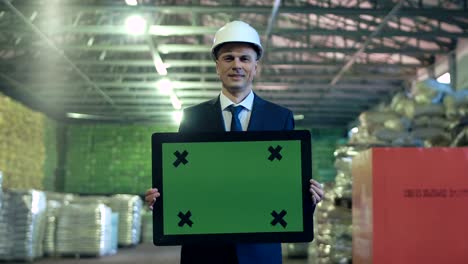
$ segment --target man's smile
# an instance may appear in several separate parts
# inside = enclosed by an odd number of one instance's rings
[[[229,77],[233,79],[241,79],[245,77],[245,75],[241,74],[228,74],[228,78]]]

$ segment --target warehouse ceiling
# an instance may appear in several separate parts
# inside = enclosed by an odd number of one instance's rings
[[[409,82],[415,78],[417,69],[432,66],[435,56],[448,54],[455,49],[458,38],[468,37],[468,15],[467,0],[414,0],[400,1],[378,0],[365,1],[345,0],[236,0],[232,1],[194,0],[137,0],[135,5],[129,5],[123,0],[81,0],[13,1],[1,0],[0,5],[0,90],[55,118],[63,118],[101,122],[141,122],[171,126],[180,109],[214,98],[221,89],[209,51],[213,36],[217,29],[229,21],[240,19],[254,26],[260,33],[266,51],[254,89],[261,96],[294,111],[298,126],[325,127],[346,127],[362,112],[391,97],[395,92],[408,89]],[[147,22],[142,29],[128,27],[129,16],[134,21]]]

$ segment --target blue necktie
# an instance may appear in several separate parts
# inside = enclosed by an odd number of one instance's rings
[[[230,104],[229,109],[232,115],[231,124],[231,130],[229,131],[243,131],[239,117],[239,113],[245,108],[241,105],[235,106]]]

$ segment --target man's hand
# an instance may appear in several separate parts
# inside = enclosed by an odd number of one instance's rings
[[[323,185],[318,182],[312,179],[310,181],[310,190],[311,196],[313,203],[313,205],[315,205],[320,202],[323,198],[324,194]]]
[[[158,189],[154,188],[150,189],[148,189],[145,194],[145,201],[148,206],[151,210],[153,210],[153,206],[156,201],[157,198],[160,197],[160,193],[159,193]]]

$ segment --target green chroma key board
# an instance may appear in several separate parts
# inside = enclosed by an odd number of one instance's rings
[[[159,245],[176,245],[193,243],[252,242],[304,242],[313,240],[313,207],[309,190],[311,174],[311,152],[310,133],[304,130],[296,131],[199,133],[156,133],[152,135],[153,187],[158,188],[161,194],[154,207],[153,216],[154,244]]]

